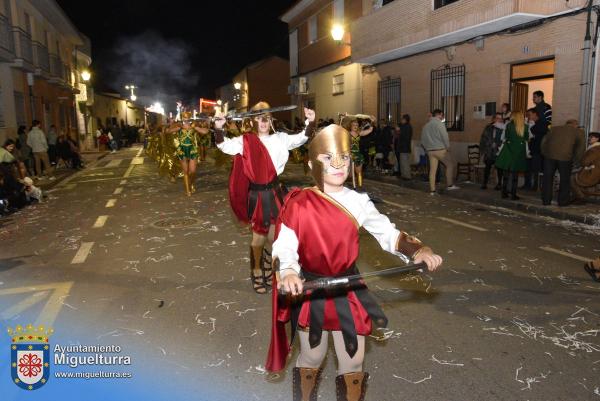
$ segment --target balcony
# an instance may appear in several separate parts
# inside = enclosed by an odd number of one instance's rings
[[[31,72],[34,72],[33,57],[33,51],[32,42],[30,34],[18,27],[12,26],[15,42],[15,58],[13,64],[13,66],[24,69]]]
[[[15,49],[13,36],[11,32],[11,28],[9,23],[8,18],[0,14],[0,62],[13,62]]]
[[[65,74],[64,70],[64,66],[59,56],[54,54],[49,54],[50,68],[50,82],[55,83],[62,84],[64,81]]]
[[[368,14],[356,20],[351,27],[353,61],[368,64],[376,64],[447,46],[481,36],[504,30],[512,27],[574,10],[585,6],[588,0],[572,0],[568,3],[562,0],[460,0],[446,3],[441,7],[433,9],[432,2],[420,0],[396,0],[379,9],[370,10]]]
[[[50,66],[49,55],[47,47],[40,43],[41,42],[34,41],[33,46],[35,58],[36,72],[37,75],[49,75],[50,71]]]

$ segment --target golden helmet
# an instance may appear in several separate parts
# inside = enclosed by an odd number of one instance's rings
[[[321,191],[324,191],[323,184],[324,167],[322,162],[317,159],[319,154],[330,154],[332,158],[331,164],[338,168],[344,164],[342,157],[344,155],[349,155],[351,148],[350,134],[346,129],[339,125],[331,124],[318,131],[310,143],[308,149],[309,160],[311,161],[311,173]]]

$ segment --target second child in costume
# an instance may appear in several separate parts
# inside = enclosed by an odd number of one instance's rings
[[[379,213],[367,195],[343,187],[352,166],[350,137],[343,127],[331,124],[318,132],[309,145],[309,162],[316,186],[290,192],[278,219],[273,250],[274,265],[279,265],[281,281],[279,285],[293,298],[278,298],[278,290],[274,283],[272,336],[266,368],[270,371],[283,370],[290,349],[285,330],[285,322],[290,321],[300,340],[300,352],[293,371],[293,401],[317,401],[317,386],[320,379],[322,363],[328,351],[328,343],[331,333],[338,363],[338,375],[335,380],[338,401],[360,401],[364,399],[368,376],[363,370],[365,339],[372,331],[372,323],[386,327],[387,319],[364,283],[356,287],[337,290],[317,290],[302,298],[303,278],[310,281],[324,277],[342,277],[358,273],[356,262],[359,252],[359,228],[363,227],[375,237],[383,249],[406,260],[413,259],[415,263],[425,262],[431,272],[441,265],[442,259],[417,239],[397,229],[386,216]]]
[[[273,128],[271,114],[267,113],[254,117],[253,131],[231,138],[227,138],[223,129],[225,120],[222,115],[215,115],[215,141],[219,149],[226,154],[234,155],[232,170],[230,177],[229,190],[230,203],[234,213],[239,220],[251,225],[252,239],[250,250],[251,279],[254,290],[261,294],[267,293],[272,274],[265,267],[263,252],[268,237],[273,238],[273,227],[283,202],[284,194],[277,177],[283,172],[289,157],[289,151],[303,145],[308,139],[307,133],[313,132],[310,124],[314,122],[315,114],[313,110],[304,109],[306,119],[306,128],[298,134],[291,135],[284,132],[270,132]],[[251,109],[253,110],[269,109],[269,105],[265,102],[260,102]]]

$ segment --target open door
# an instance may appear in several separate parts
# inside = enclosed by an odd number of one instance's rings
[[[528,101],[528,93],[529,85],[527,84],[516,82],[512,82],[512,88],[511,111],[520,111],[524,113],[527,111]]]

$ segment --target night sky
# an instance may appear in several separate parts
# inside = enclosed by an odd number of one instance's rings
[[[56,0],[78,29],[91,39],[93,84],[97,91],[113,89],[126,95],[125,84],[132,83],[140,88],[135,93],[144,102],[159,100],[171,106],[178,97],[186,103],[201,97],[213,99],[215,88],[231,82],[231,78],[246,65],[270,55],[278,55],[288,59],[288,46],[287,25],[278,19],[296,0],[246,1],[189,1],[174,0],[164,1],[132,0]]]

